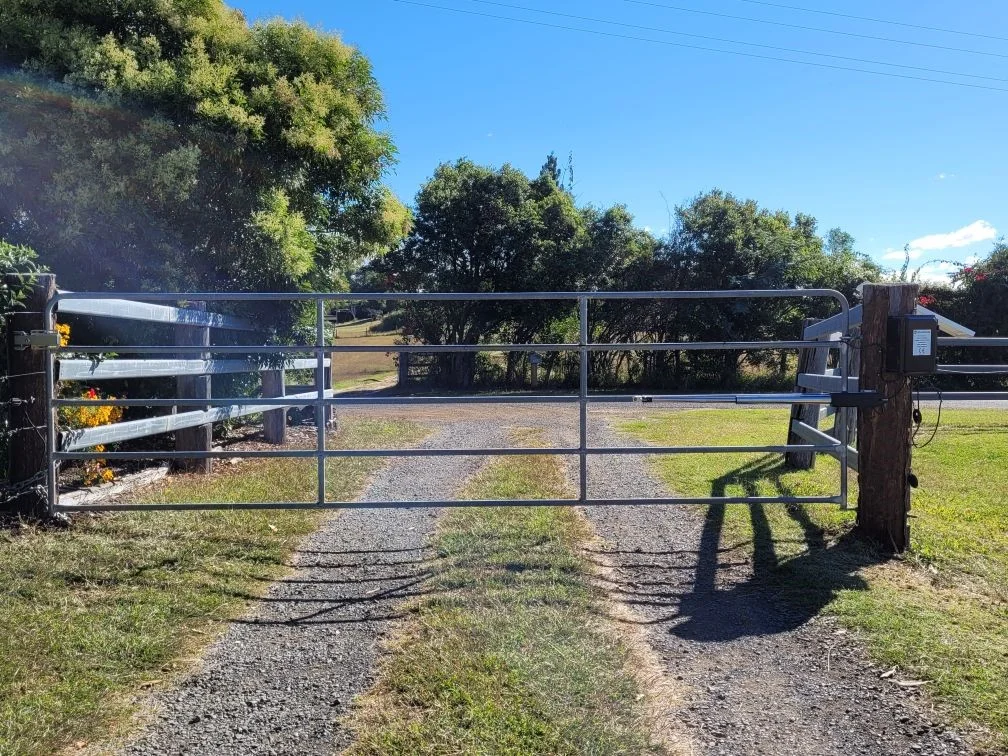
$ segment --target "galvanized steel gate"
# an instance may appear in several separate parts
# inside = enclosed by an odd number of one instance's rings
[[[422,293],[231,294],[217,293],[60,293],[48,304],[46,323],[62,304],[66,310],[102,317],[114,311],[101,303],[140,300],[144,302],[312,302],[315,309],[315,343],[308,344],[256,346],[241,345],[219,346],[131,345],[114,347],[116,352],[138,355],[255,355],[289,357],[311,353],[314,366],[321,372],[328,361],[348,352],[453,353],[502,352],[571,352],[579,355],[580,381],[578,394],[346,397],[319,388],[311,394],[285,398],[235,397],[202,400],[60,398],[55,394],[59,360],[77,354],[99,356],[112,350],[108,345],[77,345],[49,349],[47,372],[47,400],[50,410],[68,406],[172,407],[197,403],[224,410],[216,413],[223,417],[292,406],[314,406],[316,440],[315,449],[251,451],[196,452],[71,450],[52,422],[46,436],[49,454],[48,492],[51,511],[146,510],[402,508],[436,506],[687,504],[724,503],[772,504],[832,503],[847,507],[848,477],[846,423],[840,423],[836,443],[727,446],[592,447],[588,445],[588,409],[591,404],[624,402],[731,403],[739,405],[812,404],[849,406],[838,395],[827,393],[753,393],[622,395],[589,392],[589,354],[604,351],[789,350],[824,346],[822,342],[805,340],[644,343],[596,343],[589,339],[588,302],[610,300],[699,300],[825,298],[836,302],[844,334],[849,331],[849,305],[842,293],[827,289],[798,290],[756,290],[628,292]],[[309,458],[316,459],[318,494],[312,502],[279,502],[62,505],[57,501],[59,462],[97,459],[132,460],[233,457],[258,458]],[[358,404],[470,404],[474,403],[577,404],[579,411],[579,443],[577,447],[461,449],[427,448],[373,449],[327,449],[324,417],[326,408]],[[470,456],[538,455],[576,456],[579,462],[578,499],[413,501],[358,502],[326,499],[326,459],[343,457]],[[588,458],[592,455],[691,454],[755,452],[783,453],[790,451],[828,452],[840,460],[837,494],[821,496],[733,496],[597,499],[588,498]],[[468,344],[358,345],[327,343],[325,320],[327,302],[338,300],[473,302],[572,301],[578,305],[579,343]],[[848,341],[830,342],[830,348],[838,350],[841,386],[848,386]]]

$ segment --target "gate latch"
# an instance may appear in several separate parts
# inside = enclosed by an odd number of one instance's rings
[[[845,392],[831,393],[831,406],[839,408],[852,408],[869,409],[882,406],[887,402],[882,393],[877,391],[860,391],[858,392]]]
[[[30,332],[18,331],[14,332],[14,348],[20,351],[28,348],[35,349],[59,348],[60,344],[60,335],[56,331],[34,330]]]

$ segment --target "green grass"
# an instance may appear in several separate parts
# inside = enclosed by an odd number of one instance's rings
[[[577,548],[589,534],[573,508],[535,508],[455,509],[446,515],[436,539],[438,553],[431,593],[423,599],[381,667],[377,686],[358,703],[353,723],[358,739],[349,753],[607,754],[648,752],[651,748],[646,724],[637,706],[641,696],[630,669],[629,652],[598,611],[598,597]],[[467,486],[466,496],[476,498],[550,498],[570,496],[562,466],[553,457],[508,457],[493,462]]]
[[[223,622],[240,614],[246,602],[240,597],[259,592],[286,569],[287,557],[301,537],[314,530],[325,515],[317,512],[197,512],[123,514],[78,518],[68,530],[0,531],[0,754],[51,754],[70,743],[104,739],[124,725],[135,707],[130,698],[144,686],[166,678],[209,641]],[[300,460],[257,461],[231,467],[209,477],[181,476],[139,496],[145,501],[189,501],[294,500],[314,498],[315,467]],[[422,433],[420,427],[394,423],[349,422],[332,443],[362,446],[415,441]],[[376,460],[331,460],[328,495],[353,498],[380,463]]]
[[[855,514],[830,506],[714,506],[705,511],[708,527],[721,528],[721,546],[742,548],[753,560],[756,578],[769,584],[793,605],[810,612],[824,610],[864,633],[872,653],[885,665],[898,665],[905,675],[929,681],[928,689],[956,720],[976,723],[991,730],[990,748],[1008,750],[1008,504],[1008,413],[982,410],[945,410],[935,442],[914,452],[914,466],[922,485],[912,496],[911,551],[901,560],[883,561],[875,551],[850,536]],[[655,459],[655,470],[679,495],[792,494],[834,493],[837,489],[838,463],[820,456],[815,472],[787,470],[776,455],[693,455]],[[687,410],[620,424],[621,429],[652,443],[699,444],[782,443],[787,425],[787,411],[771,410]],[[856,482],[852,479],[851,502],[856,502]]]

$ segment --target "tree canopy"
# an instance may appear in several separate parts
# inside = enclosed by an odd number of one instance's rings
[[[724,289],[755,288],[836,288],[850,296],[858,283],[879,278],[880,269],[856,251],[851,236],[835,228],[822,240],[811,216],[763,209],[754,200],[742,200],[716,189],[675,210],[674,227],[663,241],[633,226],[633,217],[621,206],[605,209],[577,206],[569,190],[562,186],[556,159],[551,155],[534,180],[509,165],[496,170],[464,160],[441,166],[417,195],[414,225],[405,242],[375,265],[387,287],[402,291],[475,291]],[[591,326],[595,341],[610,342],[753,340],[794,339],[802,318],[830,314],[828,300],[690,300],[690,302],[607,300],[592,305]],[[492,340],[553,343],[578,340],[572,302],[473,303],[413,303],[404,310],[413,337],[423,343],[484,343]],[[744,360],[759,362],[774,355],[734,352],[714,355],[642,352],[596,352],[591,355],[593,376],[619,381],[678,380],[684,360],[712,381],[731,382]],[[470,356],[445,356],[435,359],[437,375],[449,385],[462,388],[474,380],[480,364]],[[546,371],[576,372],[576,365],[558,354],[546,354],[543,361]],[[504,382],[511,382],[524,355],[515,352],[506,357]]]
[[[410,223],[408,212],[380,182],[395,153],[390,138],[375,127],[384,114],[381,92],[363,55],[337,38],[299,23],[272,21],[248,25],[241,14],[215,0],[11,0],[0,5],[0,62],[14,73],[0,79],[0,238],[32,246],[65,286],[167,289],[324,290],[342,286],[349,266],[400,239]]]

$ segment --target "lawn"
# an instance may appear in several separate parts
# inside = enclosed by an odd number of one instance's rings
[[[754,561],[757,573],[788,601],[804,607],[820,607],[863,633],[871,651],[881,663],[898,666],[907,675],[927,681],[927,688],[956,721],[974,723],[990,730],[992,748],[1008,750],[1008,505],[1008,413],[986,410],[945,410],[934,443],[914,451],[914,467],[922,484],[912,498],[911,549],[902,559],[888,561],[850,535],[855,515],[831,506],[788,507],[783,505],[712,507],[697,514],[722,521],[722,546],[742,545]],[[838,489],[838,463],[820,456],[815,472],[787,470],[776,455],[697,455],[654,458],[655,471],[680,495],[791,494],[835,493]],[[789,412],[777,409],[680,411],[618,424],[621,430],[653,444],[782,443]],[[856,480],[852,480],[851,503],[856,503]],[[926,412],[926,423],[934,422],[934,412]]]
[[[396,374],[396,366],[394,354],[385,352],[347,352],[332,355],[332,366],[333,388],[339,390],[355,388],[366,388]],[[338,326],[336,330],[337,338],[333,341],[333,345],[344,346],[358,345],[363,346],[382,345],[392,349],[401,336],[395,332],[371,335],[368,328],[375,323],[361,323]]]
[[[127,723],[136,706],[131,699],[145,686],[156,685],[185,668],[227,621],[243,612],[243,595],[254,594],[287,569],[287,557],[301,538],[316,528],[324,512],[197,512],[193,513],[144,513],[78,517],[71,529],[0,531],[0,754],[51,754],[70,744],[105,739]],[[276,459],[226,467],[210,477],[178,476],[135,497],[144,501],[187,501],[296,500],[313,498],[316,481],[313,461]],[[421,427],[399,423],[347,422],[330,443],[357,447],[411,443],[424,434]],[[330,460],[329,496],[355,498],[381,460]]]
[[[599,595],[577,550],[590,534],[575,508],[455,508],[445,516],[436,539],[438,558],[432,594],[422,600],[381,664],[377,686],[359,701],[352,724],[358,739],[350,754],[510,753],[595,754],[652,752],[649,728],[640,710],[643,694],[631,671],[630,652],[599,610]],[[551,498],[572,496],[562,465],[553,457],[530,456],[495,459],[470,483],[464,493],[471,498]],[[533,446],[539,437],[527,431],[517,442]]]

